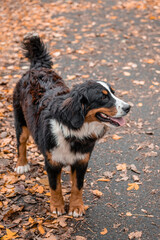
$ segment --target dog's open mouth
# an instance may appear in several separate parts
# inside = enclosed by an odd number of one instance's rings
[[[120,117],[121,118],[117,118],[111,117],[103,113],[96,113],[96,117],[101,121],[103,122],[107,122],[117,127],[119,126],[123,126],[125,123],[125,122],[124,118]]]

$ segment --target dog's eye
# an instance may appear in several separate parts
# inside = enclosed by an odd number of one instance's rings
[[[104,94],[102,96],[102,100],[104,100],[109,99],[108,95]]]

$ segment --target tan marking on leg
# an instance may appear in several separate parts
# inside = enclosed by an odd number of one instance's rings
[[[70,204],[69,211],[69,215],[72,215],[76,217],[81,216],[85,213],[85,211],[82,197],[82,193],[83,189],[80,189],[80,191],[77,187],[77,182],[76,171],[74,171],[73,174],[71,173],[72,186],[71,191]]]
[[[93,121],[102,122],[96,118],[96,113],[100,112],[106,114],[107,116],[111,116],[112,117],[116,115],[117,111],[116,107],[113,107],[109,108],[103,108],[93,109],[88,112],[85,118],[85,122],[91,122]]]
[[[18,151],[19,151],[17,164],[16,167],[20,166],[24,166],[27,165],[28,162],[26,158],[26,145],[29,135],[29,131],[27,127],[23,126],[22,128],[22,132],[20,136],[19,143],[19,147]]]
[[[58,167],[58,166],[62,166],[62,164],[53,160],[52,158],[52,154],[51,153],[47,151],[46,154],[48,162],[53,166]]]
[[[70,200],[69,215],[73,215],[74,217],[78,217],[83,215],[84,213],[85,215],[85,209],[82,196],[83,188],[82,188],[79,190],[77,186],[77,181],[76,170],[72,173],[71,174],[71,179],[72,183],[71,194]],[[90,153],[88,153],[85,159],[80,161],[80,163],[85,164],[83,163],[88,163],[90,157]]]
[[[57,179],[57,183],[56,190],[54,190],[50,188],[51,193],[50,208],[52,213],[56,213],[57,215],[61,215],[65,212],[64,207],[64,202],[62,194],[61,183],[61,171],[59,175],[58,173]]]

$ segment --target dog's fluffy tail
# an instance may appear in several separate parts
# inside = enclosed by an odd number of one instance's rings
[[[53,64],[51,57],[47,50],[46,46],[44,44],[41,40],[38,34],[36,33],[28,33],[24,38],[22,43],[22,47],[25,51],[25,57],[27,57],[31,63],[30,69],[31,68],[32,68],[36,69],[40,67],[49,68],[51,68]]]

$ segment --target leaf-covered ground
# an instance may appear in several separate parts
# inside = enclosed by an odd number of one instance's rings
[[[160,214],[159,207],[160,171],[159,163],[160,155],[160,71],[160,32],[159,28],[160,16],[160,0],[126,0],[100,1],[92,0],[84,1],[60,0],[56,1],[18,0],[1,1],[0,16],[1,27],[0,42],[0,139],[0,238],[5,239],[74,239],[78,240],[93,239],[123,240],[127,239],[160,240]],[[37,31],[47,44],[54,60],[54,68],[66,81],[69,86],[75,83],[80,83],[88,79],[109,81],[115,87],[117,96],[121,97],[132,105],[132,109],[127,118],[126,126],[115,131],[110,130],[106,136],[98,142],[92,155],[86,177],[84,189],[84,201],[86,205],[86,215],[82,218],[74,219],[66,215],[57,218],[49,212],[49,199],[50,195],[46,173],[42,156],[31,138],[28,143],[28,158],[31,165],[31,171],[23,175],[17,175],[13,172],[16,162],[16,143],[13,118],[12,95],[14,87],[19,78],[29,67],[27,60],[23,58],[20,43],[24,35],[31,31]],[[69,169],[65,168],[63,175],[63,192],[66,202],[69,203],[70,190]]]

